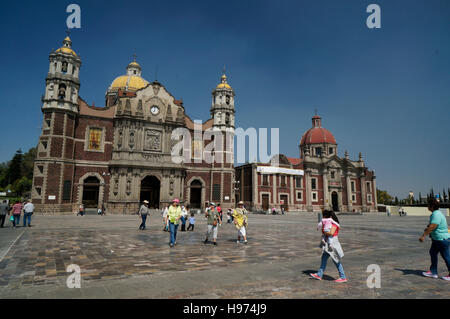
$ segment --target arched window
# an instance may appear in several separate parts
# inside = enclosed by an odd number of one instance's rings
[[[58,99],[65,99],[66,93],[66,86],[65,84],[61,84],[59,85],[58,94]]]
[[[62,72],[65,73],[67,72],[68,66],[68,64],[65,60],[62,64]]]
[[[230,114],[228,113],[226,113],[226,118],[225,123],[226,125],[230,125]]]

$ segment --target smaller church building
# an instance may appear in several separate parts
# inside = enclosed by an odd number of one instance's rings
[[[274,208],[280,210],[319,211],[323,209],[332,209],[336,211],[359,212],[371,212],[377,210],[376,193],[376,178],[373,170],[369,170],[366,166],[361,153],[356,161],[350,159],[346,150],[344,159],[338,156],[337,143],[332,133],[322,126],[322,118],[316,114],[312,119],[312,127],[303,134],[299,147],[299,158],[289,158],[282,154],[274,156],[269,163],[251,163],[236,167],[236,201],[243,200],[246,206],[254,210],[266,210]]]

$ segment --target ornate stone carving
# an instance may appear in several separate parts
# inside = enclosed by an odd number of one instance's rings
[[[169,104],[167,108],[166,121],[173,121],[171,109],[171,107]]]
[[[162,162],[162,156],[158,154],[150,154],[142,153],[142,157],[147,160],[149,160],[153,162]]]
[[[117,179],[115,179],[114,182],[114,187],[113,191],[116,196],[118,192],[119,183],[119,180]]]
[[[123,132],[121,128],[118,133],[119,137],[118,135],[118,148],[121,148],[123,141]]]
[[[52,99],[54,96],[54,84],[52,83],[50,83],[49,88],[48,95],[49,99]]]
[[[134,146],[135,142],[135,132],[131,130],[129,134],[129,146],[131,150]]]
[[[125,107],[124,114],[129,114],[130,116],[131,112],[131,103],[129,99],[127,99],[126,102]]]
[[[154,95],[158,95],[160,88],[161,87],[157,84],[156,84],[152,85],[153,90],[154,94]]]
[[[161,133],[160,131],[152,130],[146,130],[145,133],[144,146],[144,150],[159,151],[161,151]]]
[[[127,180],[126,187],[126,192],[128,196],[131,192],[131,180]]]
[[[174,182],[172,178],[170,181],[170,183],[169,192],[171,196],[173,195],[174,191]]]
[[[181,123],[184,122],[184,113],[182,108],[180,106],[178,109],[176,121]]]

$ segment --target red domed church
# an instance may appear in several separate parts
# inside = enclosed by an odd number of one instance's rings
[[[359,212],[367,212],[376,211],[376,187],[375,174],[365,166],[361,153],[358,160],[354,161],[350,159],[347,150],[343,159],[339,157],[336,139],[333,134],[322,126],[322,118],[316,114],[312,119],[312,127],[303,134],[299,147],[299,158],[290,158],[281,154],[276,156],[268,163],[251,163],[236,167],[236,177],[238,188],[236,192],[236,200],[243,200],[246,205],[256,210],[265,210],[273,208],[286,210],[317,211],[324,209],[332,209],[336,211]]]

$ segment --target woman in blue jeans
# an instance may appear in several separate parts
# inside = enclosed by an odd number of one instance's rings
[[[428,210],[432,213],[430,217],[429,223],[423,234],[419,239],[420,243],[424,241],[426,236],[430,234],[432,244],[429,252],[431,259],[430,271],[421,273],[425,276],[432,278],[438,278],[438,254],[440,253],[446,264],[449,274],[446,276],[441,277],[443,280],[450,281],[450,236],[446,219],[445,217],[439,209],[439,202],[434,198],[430,198],[428,201]]]
[[[348,282],[342,265],[341,260],[344,255],[342,248],[338,239],[338,235],[340,228],[339,221],[337,217],[333,211],[328,210],[324,210],[322,214],[323,214],[323,220],[320,224],[322,231],[322,240],[321,245],[322,251],[321,264],[320,268],[318,272],[310,274],[311,277],[318,280],[322,280],[323,274],[326,268],[329,257],[331,257],[337,268],[339,273],[340,278],[334,281],[338,283],[343,283]],[[329,229],[325,227],[325,219],[328,219],[331,224]]]

